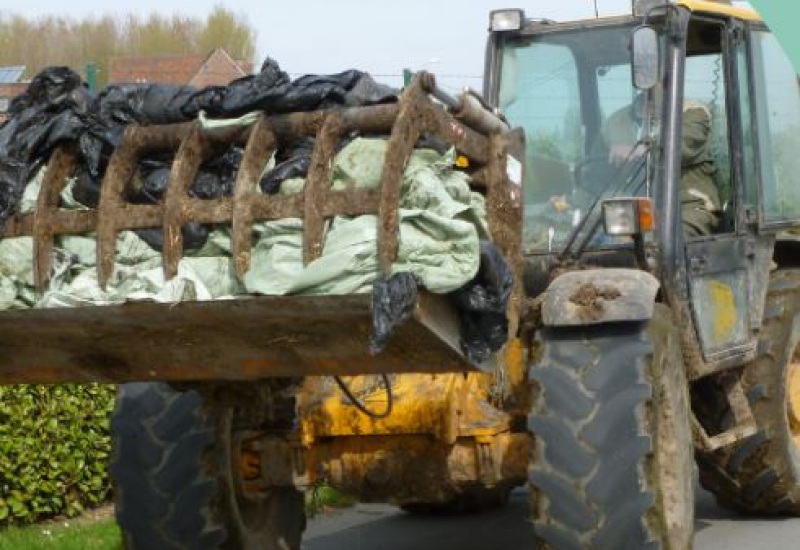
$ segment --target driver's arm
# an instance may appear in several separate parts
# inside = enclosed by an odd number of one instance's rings
[[[632,149],[637,141],[636,130],[637,126],[634,114],[635,105],[629,105],[618,110],[611,115],[603,126],[602,132],[609,151],[609,163],[614,166],[619,166],[625,162],[632,154]]]

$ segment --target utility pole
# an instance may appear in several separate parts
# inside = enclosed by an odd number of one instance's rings
[[[90,92],[96,92],[97,86],[97,64],[94,62],[88,62],[86,65],[86,81]]]
[[[403,69],[403,75],[404,87],[406,87],[410,85],[413,75],[413,71],[412,73],[411,69],[405,68],[407,69]]]

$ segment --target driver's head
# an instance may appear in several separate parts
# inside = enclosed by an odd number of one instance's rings
[[[704,102],[692,99],[685,99],[683,106],[682,145],[681,155],[683,167],[689,166],[710,160],[710,142],[712,119],[712,114],[708,105]]]

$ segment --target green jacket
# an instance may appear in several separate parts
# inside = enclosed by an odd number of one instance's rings
[[[711,116],[707,108],[698,102],[687,101],[684,106],[682,150],[682,169],[680,195],[684,230],[687,236],[711,235],[719,227],[722,206],[716,181],[716,168],[710,155],[709,146],[711,127]]]
[[[711,113],[703,103],[693,100],[685,100],[684,105],[683,132],[681,158],[682,172],[681,176],[680,195],[684,230],[687,236],[695,236],[713,234],[719,225],[722,206],[716,182],[716,169],[710,154]],[[636,140],[636,125],[634,117],[634,106],[630,105],[612,114],[604,125],[603,136],[607,146],[633,144]]]

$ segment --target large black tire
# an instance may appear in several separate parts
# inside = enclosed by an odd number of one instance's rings
[[[527,424],[536,439],[530,468],[531,503],[535,532],[540,542],[553,549],[637,550],[658,548],[684,550],[692,547],[694,508],[694,466],[688,404],[688,390],[678,336],[668,309],[657,304],[652,321],[645,323],[619,323],[567,329],[544,329],[541,334],[544,348],[541,364],[530,369],[534,385],[533,407]]]
[[[800,335],[800,270],[787,270],[774,273],[770,282],[759,346],[759,357],[742,372],[742,383],[759,429],[755,435],[741,442],[714,452],[697,452],[701,484],[716,495],[722,505],[749,513],[785,515],[800,515],[800,446],[795,438],[800,432],[799,419],[790,410],[789,382],[792,376],[800,376],[796,365]],[[721,431],[727,429],[733,422],[726,400],[712,394],[715,390],[713,384],[701,385],[701,393],[695,392],[696,400],[705,403],[706,407],[697,407],[699,419],[704,426]]]
[[[120,387],[111,425],[114,450],[110,470],[114,483],[117,520],[122,532],[126,548],[134,550],[175,549],[299,550],[305,523],[303,494],[296,490],[284,488],[270,490],[257,499],[243,497],[237,494],[234,483],[231,437],[235,429],[234,409],[203,397],[197,391],[177,392],[165,383],[131,383]]]

